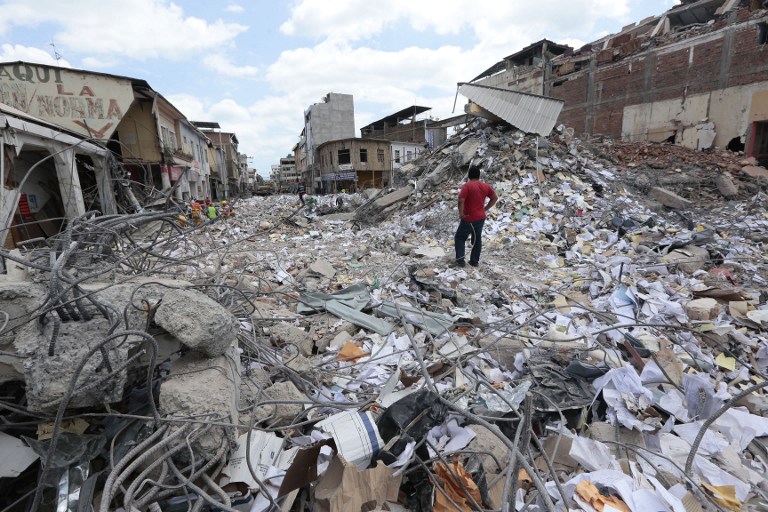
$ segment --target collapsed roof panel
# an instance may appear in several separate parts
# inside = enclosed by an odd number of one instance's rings
[[[552,98],[514,91],[473,84],[464,83],[459,85],[459,92],[473,102],[521,130],[531,133],[547,136],[552,130],[564,105],[564,101]]]
[[[687,4],[671,9],[667,14],[667,16],[673,26],[684,26],[707,22],[714,18],[718,9],[722,6],[725,0],[700,0],[700,1]]]

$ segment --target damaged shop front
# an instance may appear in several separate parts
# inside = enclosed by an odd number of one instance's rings
[[[0,180],[2,184],[0,203],[0,217],[3,229],[4,247],[13,249],[29,241],[49,237],[58,234],[65,222],[79,217],[90,211],[98,211],[104,214],[116,213],[115,197],[108,165],[108,150],[75,134],[49,124],[6,105],[0,104],[0,152],[2,159],[0,166]]]

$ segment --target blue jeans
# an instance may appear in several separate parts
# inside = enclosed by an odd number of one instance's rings
[[[478,265],[482,247],[482,231],[485,219],[473,222],[460,221],[454,239],[456,258],[456,263],[463,264],[465,260],[465,243],[467,238],[471,238],[472,246],[469,263],[472,265]]]

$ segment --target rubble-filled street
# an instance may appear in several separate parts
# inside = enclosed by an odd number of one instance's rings
[[[179,216],[185,204],[132,214],[86,215],[69,223],[59,235],[3,253],[9,270],[1,284],[2,488],[6,510],[192,511],[468,511],[472,510],[589,511],[755,511],[768,509],[768,400],[767,171],[739,152],[697,152],[672,145],[579,139],[562,124],[547,138],[523,133],[505,124],[475,119],[443,144],[400,169],[392,189],[314,196],[302,207],[295,193],[234,200],[234,216],[195,226]],[[469,167],[479,167],[500,198],[486,220],[480,266],[455,266],[453,238],[458,221],[457,195]]]

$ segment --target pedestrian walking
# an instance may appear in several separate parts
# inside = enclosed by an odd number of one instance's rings
[[[306,192],[305,186],[303,182],[300,182],[298,186],[298,195],[302,206],[305,206],[305,203],[304,196]]]

